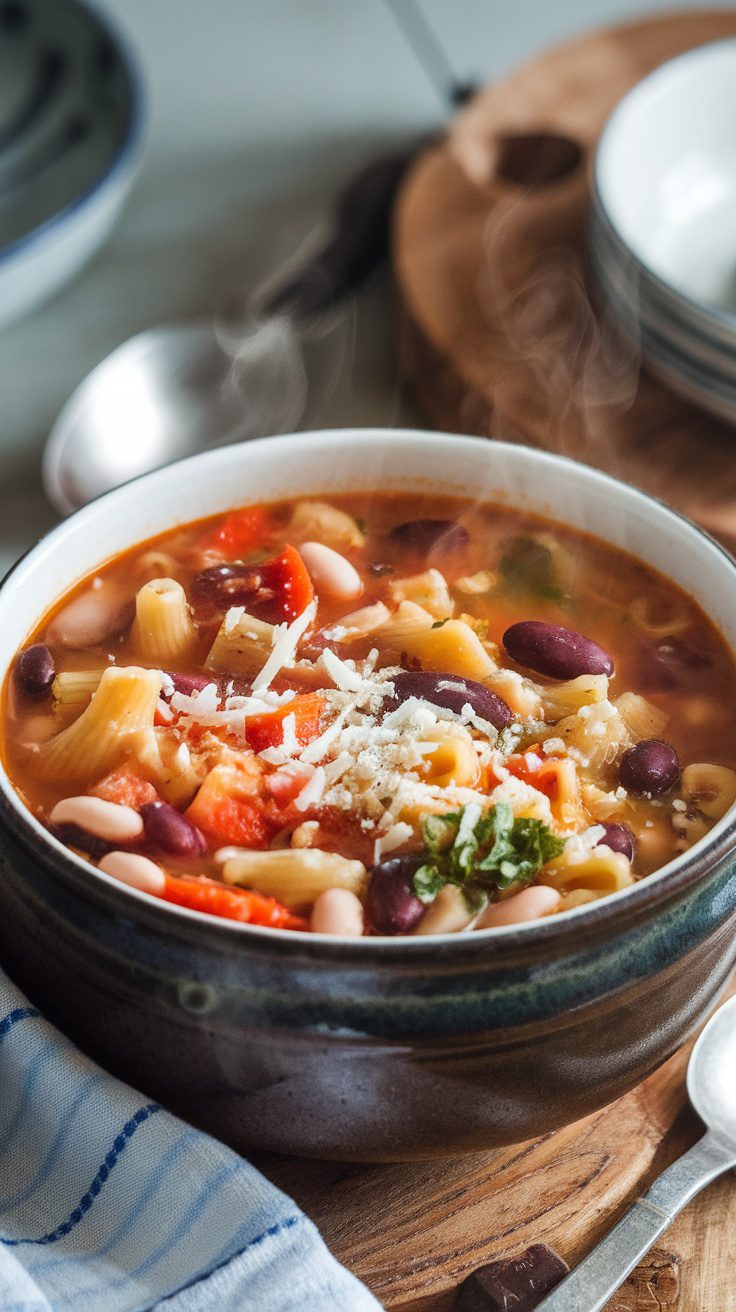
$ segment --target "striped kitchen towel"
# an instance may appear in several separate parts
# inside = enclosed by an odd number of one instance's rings
[[[102,1071],[41,1017],[0,972],[0,1308],[4,1312],[143,1312],[153,1308],[165,1312],[380,1312],[379,1305],[360,1282],[337,1263],[312,1224],[293,1202],[244,1160],[217,1141],[192,1128]]]

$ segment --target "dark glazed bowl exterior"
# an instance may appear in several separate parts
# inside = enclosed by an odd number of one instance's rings
[[[0,962],[39,1007],[102,1065],[233,1146],[356,1160],[397,1160],[470,1151],[529,1138],[579,1118],[622,1095],[666,1059],[705,1016],[736,962],[736,820],[732,814],[669,868],[588,907],[520,927],[434,937],[346,940],[253,928],[199,915],[129,890],[68,852],[28,813],[0,768]],[[518,504],[596,533],[669,574],[701,602],[736,651],[736,565],[716,544],[653,499],[582,465],[523,448],[439,434],[346,430],[270,439],[208,453],[123,487],[73,516],[33,550],[0,589],[0,678],[40,615],[79,577],[111,555],[178,523],[249,501],[380,487],[436,489]]]
[[[644,882],[618,906],[601,902],[573,925],[550,922],[493,939],[469,934],[449,943],[422,939],[399,945],[378,940],[356,955],[354,945],[259,933],[223,934],[221,926],[171,915],[157,903],[127,898],[39,844],[1,803],[3,911],[0,921],[0,956],[15,980],[44,1012],[102,1065],[232,1146],[355,1160],[396,1160],[469,1151],[529,1138],[581,1117],[620,1096],[664,1061],[704,1017],[736,961],[736,884],[730,832],[704,868],[689,869],[652,897]]]

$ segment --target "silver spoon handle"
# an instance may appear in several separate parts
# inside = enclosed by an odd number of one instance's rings
[[[538,1305],[537,1312],[599,1312],[680,1211],[701,1190],[719,1175],[736,1164],[736,1151],[708,1133],[658,1177],[644,1196],[635,1202],[612,1229],[568,1276]]]

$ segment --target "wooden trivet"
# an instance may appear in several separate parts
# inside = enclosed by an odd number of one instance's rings
[[[544,54],[477,96],[457,118],[446,140],[420,157],[400,193],[395,223],[394,264],[406,327],[403,362],[424,413],[437,428],[521,440],[585,460],[661,496],[732,545],[736,542],[736,432],[680,399],[640,369],[637,352],[626,346],[594,301],[586,267],[586,236],[593,151],[606,116],[630,87],[666,59],[708,41],[736,35],[736,9],[688,11],[596,32]]]
[[[356,1166],[271,1157],[256,1164],[312,1216],[335,1255],[365,1281],[385,1308],[413,1312],[449,1312],[462,1281],[474,1268],[545,1242],[572,1267],[665,1166],[694,1142],[702,1131],[686,1105],[685,1079],[690,1043],[638,1088],[604,1110],[542,1139],[478,1155],[421,1163]],[[608,1305],[607,1312],[736,1312],[736,1183],[729,1173],[694,1201]]]

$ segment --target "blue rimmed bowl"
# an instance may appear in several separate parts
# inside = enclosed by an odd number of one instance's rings
[[[35,821],[0,770],[1,961],[32,1000],[102,1064],[232,1145],[348,1159],[393,1160],[469,1151],[531,1137],[578,1118],[621,1095],[665,1060],[700,1022],[726,982],[736,959],[736,819],[732,811],[702,840],[658,873],[601,902],[531,925],[428,938],[347,940],[266,930],[207,918],[125,888],[66,850]],[[510,503],[592,531],[666,573],[704,606],[732,648],[736,648],[736,564],[714,542],[660,503],[591,469],[548,454],[481,440],[418,432],[338,430],[265,440],[202,455],[118,489],[64,522],[25,557],[0,588],[0,675],[48,606],[81,576],[138,541],[182,522],[245,502],[321,492],[419,489]]]
[[[141,154],[144,115],[142,87],[135,57],[111,20],[96,7],[77,0],[11,0],[0,5],[0,327],[5,326],[54,293],[88,261],[110,233],[135,178]]]

